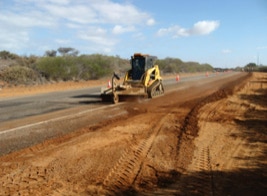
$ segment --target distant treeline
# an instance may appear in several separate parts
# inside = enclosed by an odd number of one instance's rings
[[[16,85],[23,84],[36,84],[57,81],[62,81],[75,80],[73,81],[98,79],[105,77],[111,76],[113,72],[124,74],[128,70],[130,69],[130,64],[129,59],[124,59],[117,56],[109,56],[100,54],[78,55],[78,51],[72,48],[59,48],[58,51],[53,50],[45,52],[44,56],[41,57],[32,55],[30,56],[21,56],[5,51],[0,51],[0,80],[6,84]],[[177,58],[167,58],[163,59],[158,59],[155,63],[159,65],[162,74],[169,73],[194,72],[213,71],[214,69],[210,64],[202,64],[195,62],[184,62]],[[57,56],[57,52],[59,52],[60,56]]]
[[[156,62],[159,66],[163,73],[175,73],[186,72],[184,73],[193,72],[198,72],[209,71],[213,71],[213,67],[211,65],[207,64],[201,64],[197,62],[184,62],[181,60],[177,58],[167,58],[160,60],[160,59]]]
[[[15,54],[10,53],[6,51],[2,51],[0,54],[0,80],[8,84],[16,85],[23,84],[34,84],[50,82],[55,81],[62,81],[75,80],[73,81],[98,79],[107,76],[111,75],[115,70],[122,72],[129,68],[129,60],[122,59],[117,56],[108,56],[99,54],[85,55],[76,56],[76,55],[48,56],[39,57],[34,55],[27,57],[23,56],[19,56]]]

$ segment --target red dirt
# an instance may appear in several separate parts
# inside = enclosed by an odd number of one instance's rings
[[[21,96],[37,94],[58,91],[62,91],[66,90],[75,89],[87,88],[93,86],[102,85],[106,85],[107,81],[103,79],[103,80],[80,81],[78,82],[73,81],[63,82],[54,83],[39,85],[26,86],[20,85],[22,86],[16,86],[6,87],[1,89],[1,82],[0,85],[0,97],[10,97]]]
[[[173,91],[161,97],[148,101],[140,101],[118,105],[118,110],[127,112],[124,116],[92,125],[89,124],[83,128],[60,137],[46,141],[40,144],[0,157],[0,195],[266,195],[266,156],[267,82],[267,74],[256,73],[250,76],[244,76],[237,79],[230,77],[224,80],[218,80],[204,84],[199,84],[177,91]],[[106,109],[103,114],[107,115],[115,111],[111,109]],[[58,128],[65,128],[61,124]]]

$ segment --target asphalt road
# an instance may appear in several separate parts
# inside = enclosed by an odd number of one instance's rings
[[[61,110],[89,104],[93,105],[98,104],[102,105],[100,97],[101,86],[77,90],[72,90],[55,92],[21,97],[0,99],[0,106],[1,110],[0,115],[0,122],[3,122],[22,118],[32,116],[48,113]],[[192,82],[196,82],[204,80],[208,80],[208,78],[217,77],[214,73],[208,76],[210,77],[205,77],[205,75],[201,75],[197,76],[182,78],[178,82],[174,79],[165,79],[163,82],[166,91],[167,91],[175,87],[176,88],[183,85],[183,83]],[[224,76],[221,73],[220,77]]]
[[[55,92],[35,95],[33,96],[17,97],[18,98],[6,99],[0,100],[0,106],[1,110],[0,117],[0,122],[10,120],[17,119],[29,116],[37,115],[65,109],[78,106],[82,104],[92,104],[100,101],[99,95],[100,91],[100,87],[93,87],[95,88],[82,89],[78,90],[66,91]]]

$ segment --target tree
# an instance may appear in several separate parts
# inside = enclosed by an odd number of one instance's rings
[[[58,47],[58,52],[63,56],[77,56],[79,52],[79,51],[73,48],[69,47],[60,47],[59,49]]]
[[[257,67],[256,63],[250,63],[246,65],[245,68],[247,71],[252,71],[256,69]]]
[[[247,67],[256,67],[257,66],[256,63],[250,63],[245,66]]]
[[[51,57],[55,57],[57,53],[57,51],[55,50],[48,50],[45,52],[45,56]]]

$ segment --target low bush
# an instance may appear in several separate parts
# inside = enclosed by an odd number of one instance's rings
[[[78,57],[68,56],[62,57],[44,57],[39,59],[35,65],[35,69],[44,77],[48,80],[53,80],[57,81],[64,80],[62,81],[71,80],[85,80],[98,79],[111,73],[112,67],[110,64],[109,57],[101,55],[83,55]]]
[[[55,57],[44,57],[39,59],[34,67],[40,74],[48,80],[60,81],[63,80],[65,81],[73,79],[77,74],[77,67],[72,63],[72,59],[71,58]]]
[[[16,65],[14,66],[6,67],[5,69],[0,72],[0,76],[1,80],[6,82],[7,83],[12,85],[29,84],[33,84],[39,81],[39,74],[33,70],[27,67]]]

